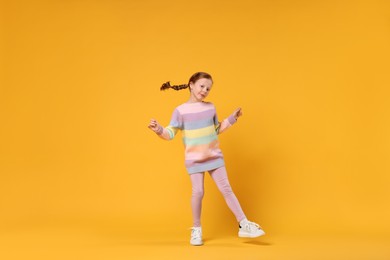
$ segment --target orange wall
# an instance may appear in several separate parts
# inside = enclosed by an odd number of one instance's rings
[[[160,140],[147,127],[150,118],[155,117],[163,124],[168,124],[173,108],[188,99],[188,92],[159,92],[159,85],[168,80],[175,84],[183,84],[195,71],[208,71],[214,78],[214,86],[209,100],[215,103],[220,120],[240,105],[243,109],[244,115],[238,124],[220,137],[232,186],[249,218],[258,222],[270,233],[307,232],[389,232],[390,167],[390,104],[389,77],[390,43],[389,26],[390,4],[386,1],[221,1],[199,1],[195,4],[179,1],[7,1],[3,3],[2,62],[4,68],[0,88],[0,224],[33,223],[40,221],[64,221],[68,219],[124,219],[130,222],[147,221],[152,226],[176,224],[186,227],[191,226],[190,199],[190,182],[183,165],[183,149],[180,137],[170,143]],[[204,205],[203,224],[220,229],[228,226],[235,230],[234,220],[210,178],[206,178],[206,195]]]

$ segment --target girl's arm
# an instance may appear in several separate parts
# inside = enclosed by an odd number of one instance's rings
[[[238,108],[227,118],[217,125],[216,130],[218,134],[220,134],[227,130],[229,128],[235,123],[237,122],[238,117],[242,116],[242,112],[241,108]]]
[[[182,120],[179,111],[175,109],[172,115],[170,123],[166,128],[162,127],[155,119],[151,119],[150,123],[148,127],[152,130],[160,137],[163,139],[167,140],[171,140],[174,138],[178,131],[182,129]]]
[[[176,134],[178,130],[177,128],[170,126],[169,126],[166,128],[162,127],[155,119],[151,119],[150,124],[149,122],[148,128],[155,132],[157,135],[163,139],[168,140],[172,140]]]

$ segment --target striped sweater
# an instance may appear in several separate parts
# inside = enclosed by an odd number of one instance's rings
[[[169,126],[163,128],[162,126],[157,133],[160,137],[166,140],[172,140],[180,129],[182,132],[182,138],[185,148],[185,165],[189,174],[204,172],[224,166],[224,162],[223,155],[220,149],[217,135],[223,132],[236,122],[234,115],[229,116],[228,118],[220,122],[218,120],[215,107],[212,103],[206,102],[197,102],[193,103],[185,103],[179,106],[174,111]]]

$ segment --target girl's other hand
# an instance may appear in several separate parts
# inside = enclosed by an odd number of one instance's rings
[[[239,108],[235,110],[233,114],[236,120],[238,119],[238,117],[242,116],[242,110],[243,109]]]
[[[150,124],[149,122],[148,128],[157,133],[160,128],[160,126],[158,122],[154,119],[151,119]]]

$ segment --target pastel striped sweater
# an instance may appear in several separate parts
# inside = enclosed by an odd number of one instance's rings
[[[180,129],[182,132],[182,138],[185,149],[185,165],[189,174],[204,172],[224,166],[224,162],[223,155],[220,149],[217,135],[223,132],[236,122],[234,115],[229,116],[229,117],[221,122],[218,121],[215,106],[209,102],[197,102],[193,103],[185,103],[179,106],[174,111],[169,126],[163,128],[162,126],[157,133],[160,137],[166,140],[172,140]]]

